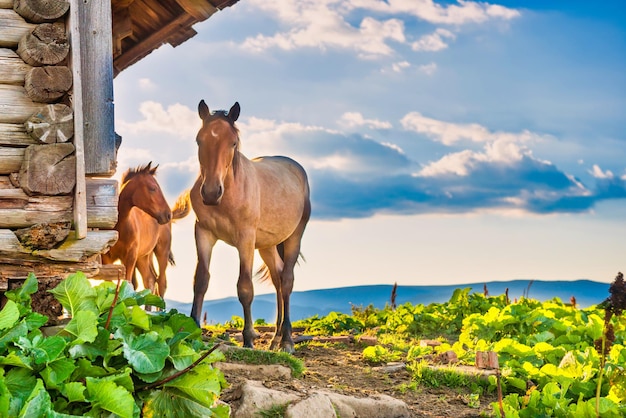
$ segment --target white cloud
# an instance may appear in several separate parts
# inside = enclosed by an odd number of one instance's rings
[[[157,86],[153,81],[148,78],[140,78],[139,81],[139,86],[141,90],[146,91],[154,91],[157,87]]]
[[[404,71],[405,69],[409,68],[411,64],[409,62],[405,61],[400,61],[402,62],[397,62],[392,64],[392,68],[391,66],[393,72],[400,73]]]
[[[449,146],[464,140],[482,144],[483,148],[479,151],[465,150],[448,154],[436,161],[427,163],[417,175],[426,177],[447,174],[454,174],[460,176],[467,176],[476,165],[484,163],[512,165],[522,160],[525,156],[533,158],[537,163],[550,164],[547,162],[534,159],[531,151],[527,146],[529,142],[546,140],[548,136],[535,133],[525,130],[519,133],[505,132],[493,132],[479,124],[458,124],[425,117],[416,111],[406,115],[401,121],[402,126],[407,130],[423,134],[445,145]]]
[[[420,65],[418,68],[419,71],[425,74],[430,76],[434,74],[437,71],[438,67],[436,63],[432,62],[424,65]]]
[[[483,126],[475,123],[467,124],[460,124],[448,122],[426,117],[418,112],[411,112],[401,119],[401,123],[404,129],[423,134],[434,140],[442,143],[445,145],[450,145],[463,140],[467,140],[478,143],[491,142],[498,140],[513,142],[521,142],[544,139],[548,136],[538,134],[525,130],[519,133],[501,132],[492,132]]]
[[[422,20],[435,24],[442,24],[459,25],[471,23],[482,23],[493,19],[510,20],[520,16],[520,12],[517,10],[498,5],[494,5],[484,2],[478,2],[462,0],[458,0],[457,4],[441,5],[431,0],[390,0],[386,1],[374,0],[350,0],[348,3],[350,8],[357,8],[392,14],[396,14],[400,13],[414,16]]]
[[[377,119],[365,119],[360,112],[347,112],[343,114],[338,122],[341,125],[350,128],[362,126],[365,126],[371,129],[391,129],[392,127],[391,123],[386,121],[382,121]]]
[[[594,177],[600,179],[612,179],[614,178],[614,174],[609,170],[603,171],[599,166],[594,164],[592,168],[593,169],[588,172]]]
[[[415,51],[439,51],[448,48],[448,45],[444,39],[445,38],[453,40],[456,39],[456,35],[448,30],[439,27],[436,31],[430,34],[422,36],[421,38],[411,44],[412,49]]]
[[[196,134],[200,127],[201,122],[196,112],[185,106],[177,103],[169,106],[165,109],[161,103],[151,101],[141,102],[139,110],[144,119],[134,122],[127,122],[123,120],[118,120],[116,126],[122,136],[126,134],[136,134],[144,132],[162,132],[170,134],[181,139],[187,140],[195,138]]]
[[[380,21],[370,17],[363,18],[358,28],[351,25],[347,22],[336,7],[340,5],[337,1],[291,1],[278,2],[252,1],[251,4],[272,14],[288,27],[285,31],[279,32],[271,36],[259,35],[245,40],[242,47],[247,50],[255,52],[261,52],[271,48],[277,48],[285,50],[307,47],[325,50],[329,48],[354,50],[362,58],[373,58],[392,55],[393,50],[385,43],[389,40],[400,42],[405,42],[404,25],[400,19],[392,19]]]
[[[361,59],[373,59],[394,55],[393,49],[388,42],[407,43],[403,18],[407,15],[435,24],[459,25],[471,23],[482,23],[493,19],[509,20],[519,16],[519,11],[501,6],[478,2],[459,0],[457,4],[441,5],[429,0],[392,0],[388,1],[374,0],[284,0],[279,1],[249,0],[246,4],[275,18],[281,27],[278,31],[271,35],[261,34],[245,39],[241,46],[246,50],[258,53],[274,48],[290,51],[301,48],[317,48],[322,50],[333,49],[354,51]],[[455,35],[447,29],[439,28],[434,33],[424,36],[411,45],[415,51],[438,51],[448,47],[446,40],[455,39]],[[353,23],[349,20],[356,9],[364,10],[364,16],[360,22]],[[393,18],[381,20],[371,15],[386,13]]]

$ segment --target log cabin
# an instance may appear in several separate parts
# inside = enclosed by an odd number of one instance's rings
[[[46,291],[72,272],[81,271],[91,278],[108,279],[124,278],[123,265],[102,266],[99,256],[117,241],[117,232],[113,229],[117,220],[118,183],[110,177],[115,174],[117,151],[121,139],[114,131],[113,78],[166,42],[175,48],[196,34],[193,25],[207,19],[216,12],[235,4],[239,0],[0,0],[0,293],[17,286],[32,272],[38,277],[40,298],[46,299]],[[49,307],[52,311],[40,313],[54,316],[61,307]]]

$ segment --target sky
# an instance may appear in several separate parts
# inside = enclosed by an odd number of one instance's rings
[[[176,48],[164,45],[114,79],[115,129],[122,137],[116,179],[128,168],[152,162],[159,165],[157,178],[170,205],[193,184],[199,170],[195,137],[200,126],[197,105],[203,98],[211,110],[228,109],[237,101],[242,106],[238,124],[244,156],[286,155],[300,162],[309,173],[313,213],[301,244],[305,261],[296,266],[294,291],[374,284],[424,285],[473,284],[480,291],[484,282],[515,280],[591,280],[609,283],[626,265],[626,18],[620,1],[499,1],[491,2],[415,0],[241,0],[193,27],[199,34]],[[196,259],[192,215],[173,224],[173,251],[177,265],[168,269],[167,299],[190,302]],[[236,250],[221,243],[214,249],[207,300],[236,295],[238,260]],[[255,283],[255,293],[273,293],[271,285]]]

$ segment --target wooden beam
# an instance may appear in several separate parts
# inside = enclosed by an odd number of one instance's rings
[[[214,6],[207,0],[176,0],[177,3],[189,14],[198,20],[199,22],[207,19],[213,14],[219,10]]]
[[[0,110],[0,123],[17,124],[23,124],[33,113],[38,112],[42,104],[33,102],[31,98],[28,95],[26,89],[22,86],[0,84]]]
[[[0,0],[0,9],[13,9],[13,6],[14,0]]]
[[[0,123],[0,146],[7,145],[12,147],[17,146],[25,147],[31,145],[35,145],[40,142],[30,136],[26,131],[24,124],[16,124]]]
[[[16,49],[22,37],[33,30],[38,25],[27,22],[18,14],[12,9],[8,9],[0,8],[0,28],[3,28],[0,32],[0,47]]]
[[[129,11],[127,7],[115,12],[113,16],[113,57],[115,58],[122,54],[122,40],[133,35],[133,27]]]
[[[169,23],[164,26],[158,31],[143,40],[139,40],[135,46],[126,51],[120,56],[114,60],[113,64],[117,73],[135,63],[155,49],[167,42],[169,38],[184,28],[191,25],[196,22],[195,18],[188,15],[181,15]]]
[[[32,67],[24,62],[17,54],[16,52],[8,48],[0,48],[0,84],[24,85],[25,75]]]

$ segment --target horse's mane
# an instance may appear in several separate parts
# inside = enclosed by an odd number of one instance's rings
[[[150,162],[143,166],[139,166],[135,168],[130,168],[123,173],[121,180],[121,185],[127,182],[137,175],[146,174],[155,175],[158,166],[151,167],[152,162]]]

